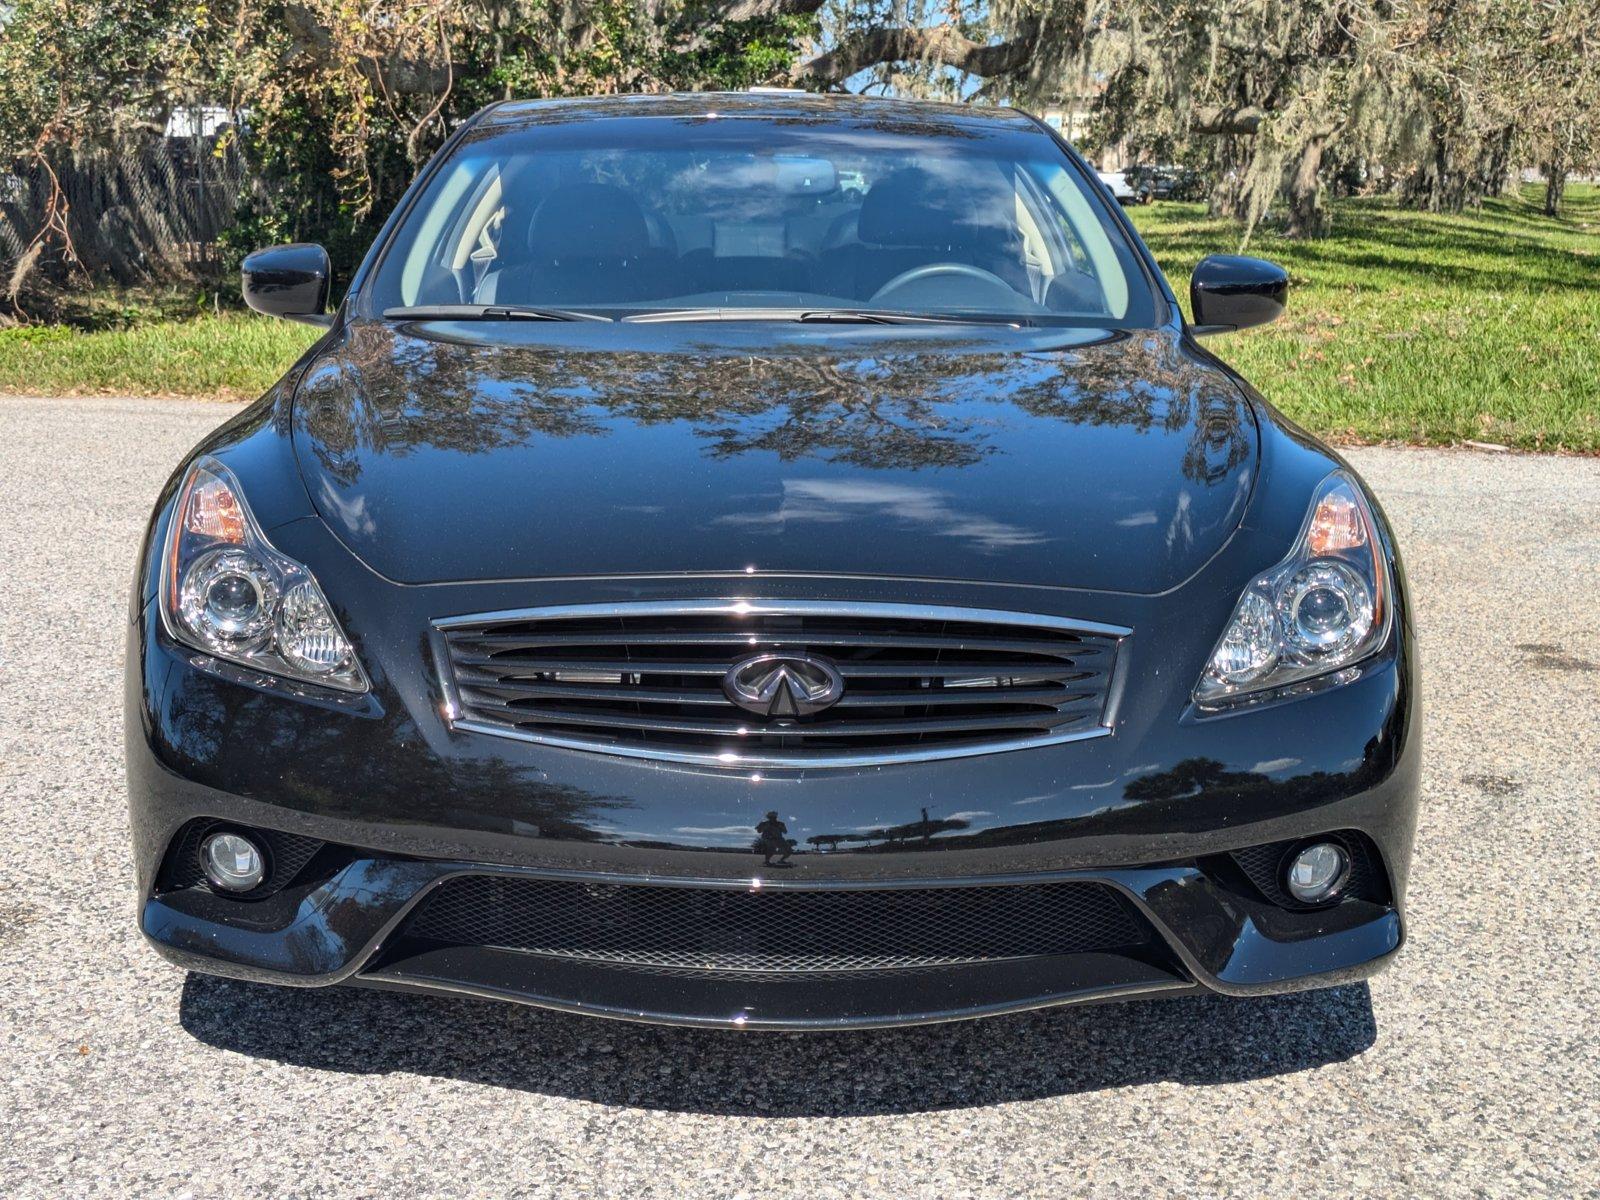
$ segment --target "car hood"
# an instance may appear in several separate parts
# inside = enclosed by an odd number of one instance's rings
[[[1146,593],[1164,591],[1196,572],[1239,526],[1256,470],[1258,436],[1251,410],[1234,383],[1167,331],[1018,330],[977,327],[838,327],[763,322],[628,324],[434,322],[397,325],[360,321],[338,333],[302,380],[294,405],[295,449],[314,505],[331,530],[376,572],[403,583],[611,574],[766,571],[962,579]]]

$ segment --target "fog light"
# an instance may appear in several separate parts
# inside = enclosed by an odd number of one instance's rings
[[[1303,903],[1320,903],[1333,897],[1345,883],[1350,873],[1350,859],[1344,848],[1336,843],[1324,842],[1310,845],[1299,851],[1291,861],[1286,878],[1286,888],[1294,899]]]
[[[262,883],[266,875],[265,859],[260,849],[246,837],[233,833],[219,833],[207,837],[202,844],[200,853],[202,866],[207,879],[219,889],[237,892],[251,891]]]

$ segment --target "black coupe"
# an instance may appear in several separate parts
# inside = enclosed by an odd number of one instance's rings
[[[328,316],[329,258],[315,245],[276,246],[244,262],[249,304],[327,330],[276,387],[194,449],[159,496],[133,593],[127,679],[127,753],[142,931],[164,956],[195,970],[293,985],[355,984],[497,997],[595,1014],[691,1024],[799,1029],[922,1022],[1084,1000],[1203,990],[1242,995],[1336,984],[1369,975],[1399,948],[1421,757],[1413,632],[1399,556],[1379,506],[1345,461],[1288,422],[1196,339],[1270,320],[1285,305],[1285,273],[1254,258],[1210,257],[1193,274],[1188,321],[1133,229],[1080,158],[1045,125],[1018,111],[850,98],[709,94],[503,103],[466,122],[419,175]]]

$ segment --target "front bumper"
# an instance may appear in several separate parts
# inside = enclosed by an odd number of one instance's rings
[[[1133,627],[1126,695],[1112,737],[929,764],[752,773],[625,759],[462,732],[449,726],[422,632],[437,615],[512,607],[534,598],[527,583],[405,587],[378,585],[312,521],[273,532],[286,552],[314,562],[329,595],[366,594],[365,622],[343,613],[375,687],[357,702],[302,695],[202,663],[166,639],[151,603],[136,606],[129,652],[127,758],[142,931],[167,958],[194,970],[293,985],[355,984],[470,993],[604,1015],[691,1024],[783,1028],[855,1027],[950,1019],[1077,1001],[1202,989],[1241,995],[1332,985],[1373,973],[1400,947],[1421,752],[1409,621],[1397,620],[1392,645],[1352,683],[1294,701],[1203,721],[1188,710],[1188,688],[1232,602],[1232,592],[1198,584],[1158,598],[895,581],[896,597],[1126,623]],[[405,934],[406,919],[433,889],[462,874],[769,891],[1087,882],[1114,889],[1151,933],[1140,947],[782,981],[718,972],[645,970],[480,946],[421,945]],[[311,838],[341,849],[333,867],[263,901],[222,900],[201,889],[163,890],[162,864],[187,824],[201,818]],[[1346,830],[1371,844],[1378,879],[1374,895],[1308,913],[1279,906],[1215,866],[1234,850]],[[534,589],[541,604],[751,593],[867,600],[883,596],[885,580],[776,577],[543,581]],[[920,814],[954,822],[938,833],[853,849],[807,837],[915,824]],[[751,849],[757,823],[777,809],[802,851],[770,865]]]
[[[921,880],[901,885],[918,889],[1018,887],[1071,883],[1109,887],[1135,912],[1149,939],[1127,947],[944,966],[776,976],[757,972],[672,970],[543,955],[492,945],[445,945],[409,935],[408,919],[430,895],[452,879],[557,880],[608,888],[712,887],[771,895],[815,886],[781,881],[717,881],[531,871],[461,862],[360,857],[263,901],[234,900],[198,887],[152,895],[142,904],[142,931],[166,958],[191,970],[300,987],[349,983],[406,990],[450,992],[517,1001],[593,1015],[699,1026],[801,1030],[899,1025],[980,1016],[1060,1004],[1206,989],[1230,995],[1253,995],[1349,982],[1376,972],[1402,943],[1401,915],[1383,899],[1351,899],[1311,913],[1286,910],[1222,880],[1200,863],[1000,878]]]
[[[191,667],[172,646],[147,644],[136,686],[156,702],[131,708],[128,751],[143,933],[166,958],[196,971],[296,986],[354,984],[496,997],[598,1015],[693,1025],[788,1029],[867,1027],[970,1017],[1066,1003],[1197,990],[1246,995],[1341,984],[1374,973],[1403,942],[1402,899],[1415,815],[1417,764],[1407,705],[1397,705],[1402,658],[1346,688],[1281,707],[1267,723],[1249,717],[1207,724],[1202,736],[1228,757],[1204,760],[1171,745],[1164,763],[1066,774],[1049,793],[1027,759],[1103,756],[1117,738],[1012,754],[919,767],[759,781],[709,771],[679,771],[474,736],[468,750],[572,762],[568,779],[490,772],[465,771],[466,794],[365,787],[381,774],[428,781],[405,762],[430,750],[398,740],[385,758],[362,751],[311,779],[290,755],[281,774],[228,774],[229,742],[209,734],[248,720],[271,743],[312,746],[304,720],[313,711],[327,746],[342,746],[341,722],[383,723],[386,718],[306,706]],[[1074,881],[1112,888],[1150,935],[1141,945],[989,962],[784,978],[632,967],[479,945],[434,945],[408,936],[407,921],[430,894],[454,878],[485,877],[764,891],[969,887]],[[951,797],[983,797],[1006,824],[968,816],[972,829],[864,852],[802,852],[768,867],[750,845],[761,809],[778,804],[801,833],[809,805],[885,806],[891,795],[928,803],[927,778]],[[170,887],[165,861],[198,818],[318,840],[329,848],[295,883],[261,901],[220,897],[203,886]],[[1230,851],[1337,831],[1357,834],[1373,851],[1369,894],[1310,912],[1278,905],[1227,867]],[[1307,748],[1357,757],[1343,772],[1232,769],[1239,761],[1271,767],[1272,750],[1248,744],[1265,729],[1285,735]],[[1356,712],[1386,716],[1358,745],[1340,739]],[[202,727],[194,715],[226,700],[246,708]],[[621,808],[634,828],[609,829],[594,797]],[[1084,778],[1114,779],[1125,800],[1111,805]],[[186,751],[209,753],[213,770],[175,756],[175,736]],[[294,720],[276,738],[266,714]]]

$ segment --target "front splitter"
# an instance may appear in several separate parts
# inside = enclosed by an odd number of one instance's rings
[[[739,978],[735,971],[700,978],[695,972],[643,970],[483,947],[445,947],[402,952],[350,980],[353,984],[396,990],[452,993],[527,1004],[586,1015],[691,1027],[804,1031],[880,1028],[965,1019],[1054,1006],[1194,990],[1197,986],[1173,971],[1134,956],[1111,953],[1085,953],[936,968],[843,972],[823,978]]]

